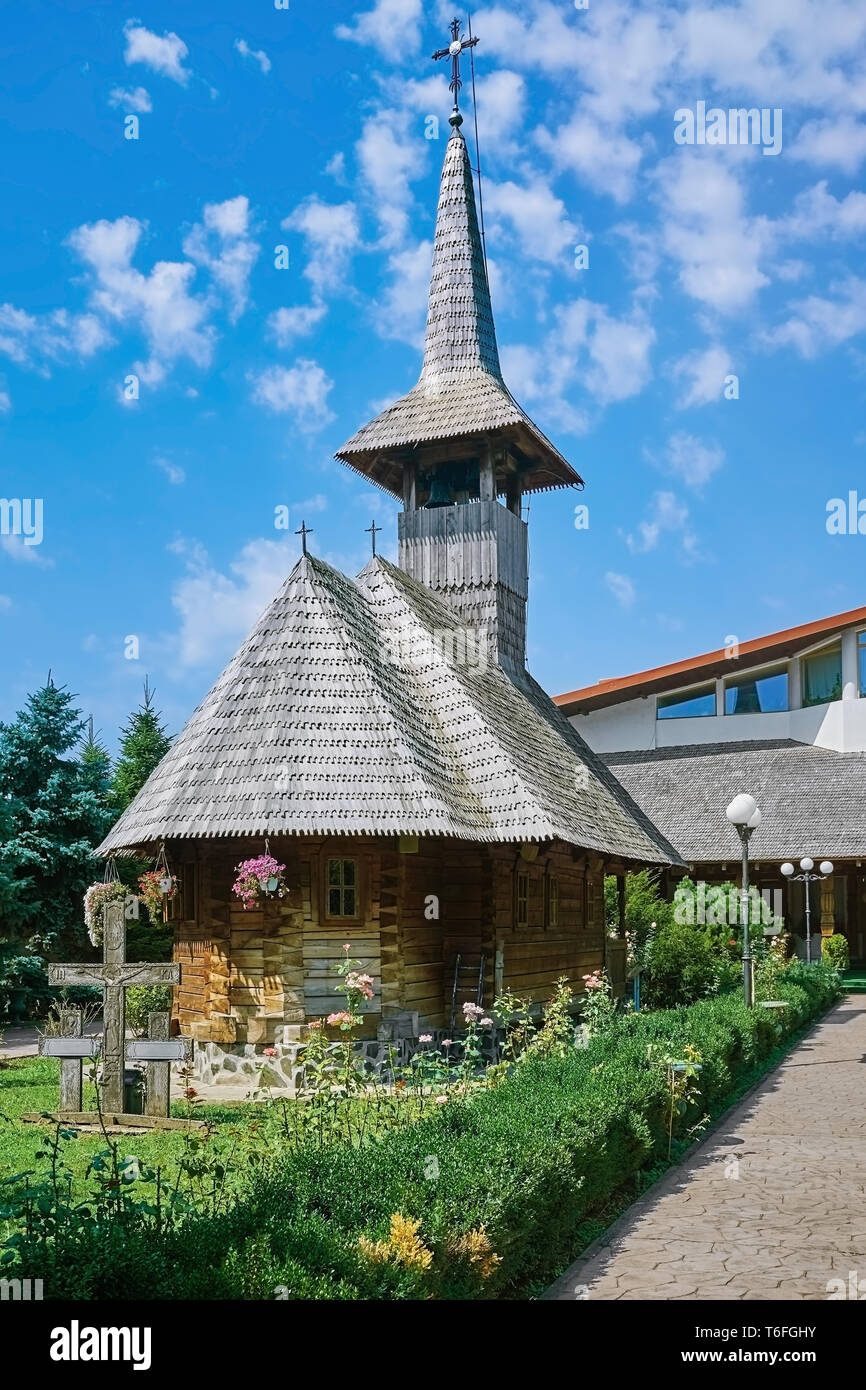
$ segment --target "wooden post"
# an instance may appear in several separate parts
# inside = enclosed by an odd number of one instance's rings
[[[79,1112],[83,1109],[82,1061],[80,1057],[61,1058],[60,1069],[60,1085],[59,1106],[61,1112]],[[83,1018],[80,1010],[62,1010],[60,1017],[61,1033],[64,1037],[79,1038],[83,1037]]]
[[[485,448],[482,457],[480,467],[480,501],[496,501],[495,464],[492,444],[488,443]]]
[[[522,518],[522,484],[520,479],[517,475],[512,475],[508,478],[506,497],[508,510],[512,512],[517,518]]]
[[[822,936],[832,935],[835,929],[835,887],[834,878],[828,875],[820,883],[820,928]]]
[[[102,1109],[107,1112],[124,1113],[125,1025],[125,991],[122,979],[122,968],[125,962],[125,924],[123,903],[106,904],[104,932],[104,1010],[103,1021],[104,1035],[102,1059]]]
[[[624,939],[626,931],[626,879],[624,874],[618,874],[617,879],[618,921],[618,935]]]
[[[404,511],[415,511],[417,507],[417,461],[413,459],[406,463],[404,474]]]
[[[146,1065],[146,1095],[145,1114],[155,1116],[168,1116],[170,1109],[170,1063],[162,1061],[149,1061]],[[166,1013],[149,1013],[148,1018],[148,1039],[156,1041],[165,1041],[169,1040],[170,1016]]]

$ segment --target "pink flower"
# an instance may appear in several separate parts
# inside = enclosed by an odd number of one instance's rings
[[[493,1020],[488,1017],[484,1017],[480,1019],[480,1026],[485,1027],[493,1027]]]
[[[432,1034],[424,1034],[419,1036],[419,1043],[429,1043],[433,1041]]]
[[[308,1025],[308,1029],[320,1029],[324,1026],[322,1020],[318,1019],[316,1020],[311,1020]]]
[[[355,1021],[352,1015],[346,1011],[339,1011],[329,1015],[326,1022],[331,1026],[339,1026],[343,1028],[353,1027]]]
[[[272,1047],[268,1047],[263,1050],[263,1056],[271,1058],[277,1057],[278,1053],[276,1048]]]
[[[351,948],[351,943],[344,943],[343,946],[343,950],[348,953]]]
[[[448,1098],[447,1095],[439,1095],[434,1098],[435,1099],[435,1103],[439,1105],[447,1103]]]
[[[483,1010],[476,1004],[468,1002],[463,1005],[463,1010],[464,1016],[467,1022],[474,1021],[481,1018],[483,1014]]]
[[[444,1039],[442,1042],[442,1047],[447,1048],[453,1046],[453,1039]]]

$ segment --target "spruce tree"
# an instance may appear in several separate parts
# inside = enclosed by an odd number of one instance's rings
[[[121,731],[120,753],[115,767],[112,785],[112,802],[118,812],[122,812],[132,801],[171,745],[171,739],[166,732],[154,703],[154,692],[145,679],[144,700]]]
[[[100,869],[93,852],[112,824],[113,814],[107,804],[106,787],[98,785],[82,767],[80,745],[84,724],[69,692],[53,683],[50,673],[46,685],[31,695],[12,723],[0,726],[0,798],[5,812],[0,825],[0,891],[6,899],[2,922],[2,936],[42,955],[83,948],[85,941],[82,896]]]

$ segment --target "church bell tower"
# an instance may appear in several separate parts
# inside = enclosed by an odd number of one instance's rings
[[[459,21],[453,21],[451,45],[433,57],[451,59],[454,102],[440,186],[422,370],[416,387],[355,434],[337,453],[338,458],[404,502],[399,519],[399,564],[407,573],[443,597],[504,669],[517,676],[525,669],[528,580],[527,526],[522,517],[523,494],[583,484],[580,477],[514,400],[502,377],[470,161],[459,111],[460,53],[478,41],[461,39]]]

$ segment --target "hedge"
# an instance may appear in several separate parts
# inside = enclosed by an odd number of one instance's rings
[[[16,1274],[43,1278],[51,1298],[135,1299],[384,1299],[520,1297],[554,1274],[573,1257],[583,1224],[634,1183],[639,1171],[666,1163],[670,1073],[664,1059],[681,1057],[687,1044],[700,1052],[699,1092],[678,1124],[681,1142],[704,1112],[718,1113],[774,1051],[823,1011],[839,993],[838,974],[825,965],[792,965],[777,990],[788,1010],[748,1009],[735,994],[672,1010],[625,1016],[613,1032],[564,1057],[524,1062],[501,1084],[446,1103],[405,1129],[391,1131],[358,1149],[344,1144],[292,1152],[251,1177],[249,1187],[226,1213],[216,1218],[188,1217],[171,1229],[156,1230],[147,1221],[57,1237],[21,1250]]]

